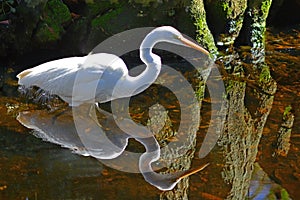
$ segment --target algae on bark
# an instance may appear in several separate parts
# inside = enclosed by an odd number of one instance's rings
[[[217,49],[215,45],[214,39],[207,24],[206,17],[206,12],[204,6],[203,0],[192,0],[191,7],[191,12],[192,16],[194,19],[194,23],[196,27],[196,31],[197,35],[196,36],[196,40],[200,43],[204,45],[211,53],[215,54],[217,53]]]

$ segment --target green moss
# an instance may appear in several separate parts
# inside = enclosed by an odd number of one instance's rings
[[[262,21],[261,26],[262,26],[261,28],[262,32],[261,36],[262,34],[262,42],[265,43],[265,35],[266,25],[266,21],[270,8],[272,0],[263,0],[260,7],[260,11],[262,11],[259,13],[262,13],[260,17],[262,18],[261,21]]]
[[[263,17],[265,19],[267,18],[270,8],[272,1],[273,0],[266,0],[262,1],[262,2],[260,11],[261,10],[263,14],[262,18]]]
[[[283,119],[286,120],[291,113],[292,107],[293,106],[289,105],[286,107],[285,108],[283,115]]]
[[[268,15],[271,4],[271,0],[255,0],[249,2],[249,12],[251,16],[252,23],[251,26],[251,30],[250,41],[252,46],[255,47],[253,53],[256,54],[261,48],[265,48],[265,44],[264,46],[265,40],[266,20],[266,19]]]
[[[71,15],[69,11],[68,7],[59,0],[50,0],[52,1],[48,1],[47,6],[45,12],[46,10],[45,22],[50,23],[62,24],[68,22],[70,19],[71,21]]]
[[[196,93],[196,98],[197,96],[198,100],[202,100],[204,99],[205,91],[205,82],[202,80],[200,80],[199,84],[195,93]]]
[[[217,54],[217,48],[215,45],[214,39],[207,25],[206,18],[206,14],[202,0],[193,0],[192,2],[191,9],[192,17],[193,17],[195,21],[194,23],[196,27],[197,37],[196,35],[196,40],[200,43],[204,45],[212,54]]]
[[[226,14],[227,18],[232,15],[233,9],[230,7],[229,2],[223,1],[222,3],[221,1],[221,6],[223,9],[223,10]]]
[[[37,40],[43,43],[46,42],[55,41],[59,40],[64,31],[63,24],[64,24],[71,20],[71,15],[66,5],[64,4],[59,0],[52,0],[48,1],[44,10],[43,18],[37,30],[36,35],[35,35]]]
[[[235,81],[233,80],[228,80],[230,81],[226,82],[225,87],[226,87],[225,92],[226,90],[226,94],[229,94],[232,89],[233,89],[235,85]]]
[[[112,8],[113,3],[118,3],[116,2],[108,1],[98,0],[85,2],[87,3],[87,11],[86,16],[87,14],[88,18],[94,17]]]
[[[263,66],[261,69],[261,71],[259,77],[259,82],[262,83],[268,83],[271,79],[272,78],[270,72],[269,67],[267,66]]]
[[[281,200],[290,200],[290,198],[288,192],[283,188],[275,188],[271,189],[269,194],[268,195],[266,199],[271,200],[275,200],[279,199],[277,197],[279,194],[280,193]]]
[[[285,189],[281,189],[281,199],[284,200],[290,200],[289,194],[288,193]]]
[[[265,44],[265,37],[266,25],[266,21],[270,8],[272,0],[263,0],[261,5],[260,10],[262,14],[261,17],[262,18],[261,22],[262,20],[261,27],[262,25],[261,30],[262,34],[261,35],[262,43]],[[265,48],[265,45],[262,46]]]
[[[121,13],[122,9],[121,7],[120,7],[116,9],[111,11],[112,12],[109,12],[104,15],[99,16],[92,20],[91,24],[92,26],[92,28],[96,28],[100,26],[104,27],[109,26],[109,21],[114,18],[118,16]]]
[[[62,28],[61,27],[56,25],[57,24],[52,24],[51,28],[47,23],[43,22],[45,23],[40,24],[39,27],[39,28],[36,34],[36,38],[41,42],[54,41],[58,40],[60,38],[60,34],[58,33],[62,32]]]
[[[211,1],[206,1],[206,5],[205,9],[207,13],[209,22],[213,26],[210,26],[216,41],[217,41],[217,45],[224,46],[228,46],[233,45],[240,32],[243,25],[244,16],[247,6],[247,0],[237,0],[239,1],[225,0],[220,1],[214,0],[209,0]]]

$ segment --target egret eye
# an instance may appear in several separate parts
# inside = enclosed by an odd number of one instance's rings
[[[174,35],[174,38],[180,40],[181,40],[182,37],[177,35]]]

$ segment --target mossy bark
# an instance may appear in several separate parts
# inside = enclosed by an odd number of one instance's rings
[[[36,42],[40,43],[55,42],[59,40],[65,31],[63,26],[68,22],[71,20],[71,16],[70,12],[68,8],[65,4],[60,1],[56,0],[51,0],[47,2],[42,18],[42,19],[38,25],[36,32],[34,36]]]
[[[194,23],[196,27],[196,30],[197,34],[196,38],[199,43],[203,44],[203,46],[207,48],[210,52],[215,53],[216,53],[217,49],[215,45],[214,39],[207,24],[206,17],[206,12],[204,6],[203,0],[192,0],[191,6],[191,10],[192,16],[194,19]]]
[[[153,117],[148,121],[148,126],[153,134],[154,134],[161,147],[161,152],[160,161],[166,166],[167,170],[161,173],[171,173],[183,171],[190,169],[192,160],[194,156],[196,143],[197,123],[195,117],[192,122],[187,122],[191,124],[188,136],[183,142],[182,140],[176,141],[172,141],[178,136],[177,132],[173,130],[172,123],[168,115],[167,111],[162,111],[159,105],[155,105],[150,108],[152,108],[152,113]],[[169,199],[188,199],[189,177],[185,177],[175,187],[175,188],[169,191],[163,192],[160,195],[160,199],[164,200]],[[162,123],[163,127],[161,130],[156,128]],[[173,145],[167,145],[171,140]]]
[[[272,0],[256,0],[252,1],[248,0],[224,0],[220,1],[212,0],[207,1],[199,0],[191,0],[191,12],[197,32],[197,40],[214,53],[218,50],[224,49],[223,46],[226,48],[233,46],[247,45],[253,48],[258,49],[264,48],[264,38],[266,27],[266,19],[268,15]]]
[[[266,24],[266,20],[268,15],[272,0],[256,0],[254,1],[249,1],[246,13],[242,30],[238,40],[238,45],[243,45],[250,46],[250,50],[252,54],[251,59],[255,62],[262,62],[265,60],[258,60],[260,59],[264,59],[265,51],[265,38]],[[260,66],[263,67],[263,65]]]
[[[258,146],[262,134],[263,128],[272,107],[273,99],[273,94],[267,94],[263,92],[254,93],[253,90],[249,89],[249,85],[243,81],[232,80],[226,83],[229,89],[227,92],[228,110],[227,119],[225,123],[225,127],[222,135],[218,143],[221,148],[224,155],[224,164],[222,176],[225,182],[231,184],[231,190],[226,199],[245,199],[248,193],[249,186],[254,162],[255,162],[258,150]],[[257,102],[256,107],[252,108],[248,107],[247,102],[245,103],[246,94],[249,102],[249,97],[250,99]],[[246,75],[243,72],[235,78]],[[277,85],[271,80],[273,88]]]
[[[235,40],[239,34],[243,24],[244,16],[247,5],[247,0],[221,0],[223,1],[215,0],[210,0],[205,2],[205,5],[207,9],[207,13],[209,25],[210,29],[211,28],[217,44],[221,46],[233,44]]]

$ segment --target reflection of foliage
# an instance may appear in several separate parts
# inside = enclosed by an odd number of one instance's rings
[[[259,81],[262,83],[267,83],[271,80],[271,76],[270,72],[269,67],[264,65],[264,67],[263,65],[259,76]]]
[[[281,199],[284,200],[289,200],[292,198],[290,198],[288,193],[283,187],[280,192],[281,196]]]
[[[287,120],[288,116],[291,115],[291,111],[292,109],[291,105],[289,105],[286,107],[285,108],[283,115],[283,119],[286,120]]]

